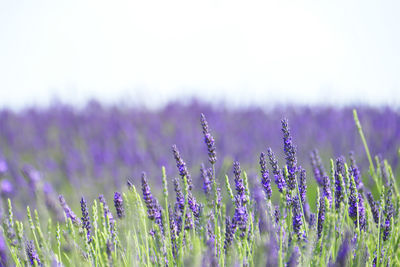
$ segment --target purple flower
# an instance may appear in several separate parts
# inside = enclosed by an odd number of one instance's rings
[[[358,199],[358,208],[359,220],[360,228],[361,230],[365,230],[366,226],[366,220],[365,213],[364,200],[363,195],[360,193],[359,192]]]
[[[358,197],[355,186],[354,180],[352,179],[350,183],[350,193],[348,199],[349,203],[349,207],[348,209],[349,217],[352,218],[356,225],[357,225],[357,209]]]
[[[379,222],[379,209],[377,203],[375,201],[371,192],[367,192],[367,199],[370,206],[371,212],[373,216],[374,221],[377,225]]]
[[[277,184],[278,190],[282,193],[284,188],[286,187],[286,183],[281,170],[279,168],[278,163],[273,152],[271,148],[268,148],[267,154],[268,154],[270,164],[272,168],[274,176],[275,183]]]
[[[310,156],[312,168],[314,173],[314,177],[318,184],[321,186],[323,185],[323,178],[326,174],[325,170],[323,166],[317,149],[315,149],[311,152]]]
[[[303,207],[305,207],[306,201],[306,192],[307,188],[306,179],[306,171],[300,167],[299,168],[300,170],[299,185],[300,199],[302,203]]]
[[[387,192],[385,200],[385,206],[383,214],[384,218],[384,224],[382,225],[383,233],[383,239],[384,241],[388,240],[390,234],[391,224],[391,219],[393,216],[394,211],[392,199],[392,185],[390,185],[387,191]]]
[[[206,169],[202,163],[202,165],[200,170],[201,172],[201,176],[203,180],[203,189],[206,196],[209,196],[210,193],[212,188],[212,178],[213,180],[212,168],[210,168]]]
[[[240,163],[237,161],[236,160],[233,164],[233,171],[234,175],[235,187],[237,194],[241,202],[246,203],[247,201],[247,197],[245,194],[245,189],[244,185],[243,180],[241,177],[241,172]]]
[[[26,253],[30,262],[31,266],[35,266],[36,263],[38,266],[42,266],[41,262],[38,255],[33,241],[31,240],[26,242]]]
[[[296,151],[295,147],[292,142],[292,139],[288,125],[288,120],[286,119],[281,120],[283,136],[284,146],[284,151],[286,156],[285,158],[288,171],[287,184],[289,189],[292,190],[296,188],[296,180],[297,166]]]
[[[245,235],[247,229],[248,213],[246,206],[241,201],[238,196],[236,196],[236,200],[235,211],[233,219],[232,219],[235,225],[238,226],[238,227],[241,232],[240,236],[242,239]]]
[[[232,222],[231,224],[231,220],[229,216],[226,216],[225,222],[225,232],[224,249],[226,254],[233,240],[235,232],[236,227],[235,226]]]
[[[82,219],[81,217],[82,223],[82,228],[87,230],[87,238],[88,242],[91,242],[91,226],[89,214],[87,207],[87,203],[83,196],[80,202],[81,203]]]
[[[263,151],[260,155],[260,161],[259,161],[261,169],[261,183],[265,193],[267,199],[270,199],[272,195],[271,182],[271,180],[269,176],[269,171],[267,170],[266,161],[266,156],[264,152]]]
[[[178,224],[181,223],[182,219],[181,216],[183,216],[184,211],[185,199],[184,195],[180,186],[178,178],[174,178],[174,188],[176,195],[175,211],[176,213]],[[193,223],[191,215],[193,213],[192,209],[192,213],[188,212],[186,212],[185,226],[185,229],[189,229],[193,228]],[[192,201],[191,206],[196,212],[196,208],[195,208],[197,204],[193,202],[193,199]],[[188,199],[188,205],[189,203],[189,197]],[[179,213],[177,212],[179,209]]]
[[[300,238],[302,234],[301,231],[302,223],[302,218],[301,209],[298,196],[296,196],[292,199],[293,215],[293,229],[294,231],[297,235]]]
[[[190,191],[188,194],[188,205],[194,216],[196,220],[199,220],[200,217],[201,207],[199,203],[197,203],[196,199]]]
[[[212,165],[216,163],[217,158],[216,155],[216,151],[214,139],[212,135],[211,135],[209,131],[208,124],[204,115],[205,114],[201,114],[201,122],[204,136],[204,140],[207,146],[209,158],[209,161]]]
[[[192,181],[187,169],[185,163],[181,157],[176,145],[173,145],[172,148],[177,167],[179,171],[180,176],[181,176],[183,180],[185,176],[186,177],[188,186],[190,191],[192,188]]]
[[[118,218],[122,218],[125,217],[125,212],[123,203],[123,199],[120,193],[119,192],[115,192],[114,197],[114,204],[117,214]]]
[[[153,197],[149,186],[147,180],[146,175],[143,171],[141,179],[142,183],[142,188],[143,198],[147,208],[147,213],[148,217],[150,220],[154,220],[155,216],[154,198]]]
[[[323,192],[322,196],[327,198],[329,202],[329,203],[331,207],[332,201],[332,197],[330,181],[329,177],[326,175],[324,175],[323,178]]]
[[[345,190],[342,186],[342,182],[344,178],[344,158],[341,156],[336,159],[336,165],[337,167],[334,174],[335,178],[335,205],[336,209],[339,209],[340,207],[340,203],[343,202],[344,198],[344,190]]]
[[[320,239],[322,235],[323,226],[325,219],[325,202],[324,197],[321,196],[319,202],[318,218],[318,222],[317,229],[318,239]]]
[[[176,196],[176,203],[182,213],[183,213],[185,203],[185,199],[180,186],[178,178],[174,178],[173,183],[174,181],[174,189]]]
[[[64,195],[59,195],[59,201],[68,219],[69,218],[70,218],[72,222],[76,225],[80,225],[81,223],[81,221],[80,220],[70,208],[66,202],[64,197],[62,196]]]

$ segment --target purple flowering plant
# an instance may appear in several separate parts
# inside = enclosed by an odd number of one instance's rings
[[[266,119],[265,143],[256,143],[254,133],[245,134],[244,130],[258,132],[262,116],[249,112],[243,120],[241,112],[234,114],[235,124],[228,120],[222,126],[216,110],[206,117],[198,106],[192,107],[196,114],[197,127],[180,119],[175,129],[171,128],[173,118],[169,114],[180,115],[171,105],[159,117],[146,110],[135,116],[116,109],[113,119],[107,111],[95,105],[86,108],[86,115],[63,109],[50,113],[31,115],[30,119],[41,122],[41,127],[33,127],[34,150],[12,130],[10,119],[23,120],[23,115],[0,114],[0,140],[7,140],[8,149],[0,156],[1,216],[0,264],[6,266],[272,266],[394,266],[400,265],[400,235],[399,220],[400,196],[396,177],[399,154],[385,159],[381,156],[371,157],[377,145],[373,140],[371,150],[355,110],[352,132],[360,135],[361,148],[365,150],[366,160],[358,147],[346,157],[347,147],[335,139],[332,144],[334,159],[329,159],[326,148],[317,145],[328,141],[330,126],[321,120],[318,136],[301,137],[306,123],[296,122],[295,112],[282,121],[278,142],[267,143],[279,119]],[[154,131],[179,134],[179,138],[161,140]],[[239,121],[243,123],[234,140],[230,134]],[[128,185],[124,188],[124,177],[132,164]],[[37,163],[28,154],[37,152]],[[367,109],[366,115],[375,118],[376,114]],[[372,125],[368,123],[368,134],[373,135]],[[17,165],[24,158],[31,159],[25,164]],[[387,112],[398,123],[400,117]],[[137,176],[139,167],[147,171]],[[332,110],[331,116],[343,114]],[[313,148],[307,145],[313,137]],[[130,124],[130,118],[134,118],[135,124]]]

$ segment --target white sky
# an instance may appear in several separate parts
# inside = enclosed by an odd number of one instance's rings
[[[197,96],[207,100],[226,101],[232,105],[247,104],[269,105],[277,102],[346,104],[357,103],[400,105],[400,1],[286,1],[282,0],[244,1],[221,0],[183,1],[103,1],[11,1],[0,1],[0,107],[20,108],[32,104],[46,105],[55,98],[65,102],[81,105],[93,97],[108,103],[143,103],[155,107],[172,99]]]

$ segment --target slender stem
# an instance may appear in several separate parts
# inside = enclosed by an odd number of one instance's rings
[[[368,159],[370,166],[370,171],[371,175],[375,181],[378,189],[379,193],[381,192],[380,184],[377,178],[374,165],[372,159],[367,143],[366,139],[363,132],[361,124],[358,117],[356,109],[353,109],[353,115],[355,122],[357,128],[363,143]]]

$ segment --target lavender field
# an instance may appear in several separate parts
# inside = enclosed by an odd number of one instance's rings
[[[30,108],[18,112],[7,110],[0,111],[0,178],[1,209],[0,266],[400,266],[399,190],[400,154],[400,111],[388,108],[356,107],[357,113],[351,108],[306,107],[292,106],[263,110],[259,108],[219,108],[194,101],[187,105],[172,103],[160,110],[122,107],[104,107],[95,101],[80,109],[59,105],[44,109]]]

